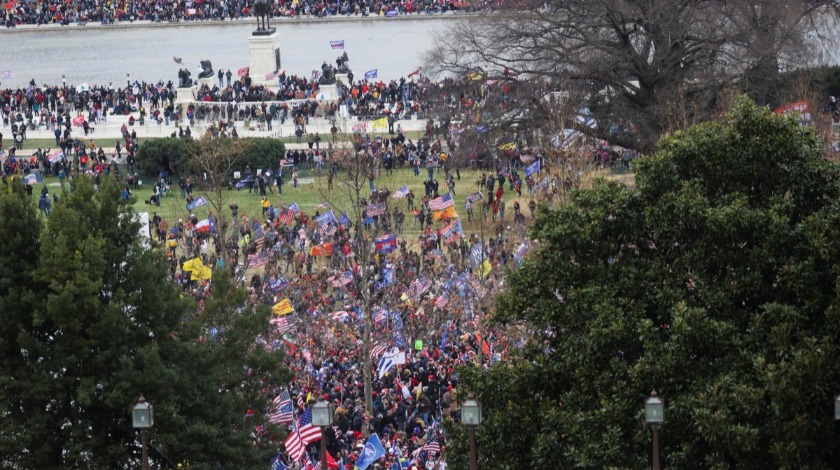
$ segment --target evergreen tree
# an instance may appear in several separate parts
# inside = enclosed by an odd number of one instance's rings
[[[487,373],[474,369],[463,370],[463,382],[483,401],[485,421],[477,433],[481,468],[643,468],[650,463],[651,433],[643,418],[643,401],[655,388],[666,401],[666,420],[660,431],[664,467],[698,469],[833,468],[840,459],[840,430],[833,421],[831,401],[840,390],[840,243],[839,166],[825,159],[823,146],[812,130],[742,99],[721,122],[708,122],[660,140],[658,154],[638,162],[635,189],[604,181],[577,193],[568,204],[555,210],[542,210],[532,232],[542,246],[510,279],[510,290],[498,299],[497,321],[530,325],[535,335],[512,366],[494,366]],[[453,469],[466,468],[466,441],[463,429],[453,427],[456,437],[448,455]]]
[[[187,461],[195,468],[252,468],[266,464],[272,451],[254,448],[253,427],[265,424],[266,398],[263,390],[285,377],[275,369],[282,355],[255,347],[255,339],[267,329],[267,313],[246,308],[245,294],[233,284],[219,278],[203,309],[183,298],[175,285],[167,279],[167,266],[159,249],[143,247],[130,203],[122,200],[116,183],[105,178],[98,193],[87,177],[76,178],[72,190],[56,206],[41,232],[34,205],[18,190],[0,196],[0,234],[9,250],[0,255],[0,319],[0,348],[4,354],[0,359],[0,466],[7,468],[138,468],[139,459],[138,433],[131,427],[130,410],[141,394],[156,407],[156,424],[149,432],[152,467],[170,466]],[[225,332],[215,341],[205,339],[209,325],[216,325]],[[210,318],[209,313],[224,310],[229,317]],[[244,374],[245,366],[256,373]]]

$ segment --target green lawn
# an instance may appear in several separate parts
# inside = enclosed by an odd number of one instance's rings
[[[296,202],[302,210],[311,215],[317,210],[316,206],[327,201],[338,217],[342,210],[349,209],[349,200],[346,192],[339,189],[342,173],[336,178],[333,191],[328,191],[326,171],[322,173],[302,171],[300,176],[301,182],[312,181],[307,184],[299,184],[298,188],[293,188],[287,172],[282,196],[275,193],[268,193],[268,197],[275,207]],[[146,204],[151,194],[152,178],[144,178],[141,189],[133,192],[136,199],[135,208],[136,212],[148,212],[151,216],[154,212],[170,221],[182,219],[190,214],[186,209],[186,201],[180,197],[180,189],[176,185],[172,188],[171,195],[163,196],[160,207]],[[383,173],[375,182],[377,188],[385,188],[395,191],[405,184],[415,193],[415,204],[418,206],[423,193],[423,179],[426,174],[425,169],[421,170],[420,176],[415,177],[410,169],[403,168],[390,175]],[[479,232],[482,228],[479,222],[468,223],[464,207],[465,196],[477,190],[476,182],[480,176],[480,172],[467,170],[461,172],[461,181],[456,180],[456,209],[462,219],[462,226],[467,233]],[[228,206],[235,201],[239,207],[239,215],[245,214],[250,218],[261,217],[260,197],[258,190],[251,193],[246,189],[223,192],[227,198],[224,209],[229,216]],[[505,185],[505,197],[507,209],[505,223],[512,226],[514,193]],[[406,211],[406,218],[404,235],[415,235],[420,231],[412,227],[413,217]],[[198,218],[205,218],[213,208],[209,205],[198,208],[193,211]],[[46,182],[51,192],[60,193],[57,178],[47,178]],[[527,202],[527,193],[523,191],[523,197],[519,199],[523,211],[528,217]],[[406,200],[391,199],[388,206],[393,208],[395,203],[406,210]],[[444,193],[443,174],[439,173],[436,177],[440,183],[440,192]],[[210,201],[211,195],[196,189],[192,196],[204,195]],[[488,232],[492,227],[488,218],[488,222],[483,228]],[[35,188],[33,197],[37,198],[40,188]],[[477,207],[474,212],[476,215],[480,213]]]

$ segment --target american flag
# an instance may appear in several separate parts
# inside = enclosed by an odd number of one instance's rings
[[[474,202],[483,199],[483,196],[481,192],[476,192],[471,194],[466,197],[466,200],[470,202]]]
[[[298,432],[304,444],[309,444],[317,441],[321,439],[321,428],[312,425],[312,413],[311,408],[307,408],[303,415],[298,419]]]
[[[375,312],[375,313],[373,318],[375,323],[382,323],[386,321],[388,314],[388,313],[385,309],[381,308]]]
[[[327,225],[325,225],[320,228],[320,231],[323,236],[327,236],[327,237],[335,235],[337,231],[337,227],[331,224]]]
[[[273,400],[274,410],[269,415],[269,421],[276,424],[288,424],[294,422],[294,416],[293,405],[288,391],[284,390]]]
[[[448,300],[446,296],[442,295],[441,295],[436,298],[435,303],[435,307],[439,308],[443,308],[448,304]]]
[[[294,315],[285,315],[273,318],[268,322],[273,326],[274,326],[278,333],[282,335],[294,328],[296,320]]]
[[[312,361],[312,356],[311,352],[308,348],[304,348],[302,351],[302,355],[307,362],[307,363],[311,363]]]
[[[386,206],[382,202],[377,204],[369,204],[366,208],[366,212],[368,217],[380,216],[384,214],[386,210]]]
[[[255,239],[259,239],[265,237],[265,233],[260,223],[258,222],[254,222],[253,227],[253,238]]]
[[[484,298],[487,294],[487,288],[483,286],[481,282],[472,281],[472,287],[476,296],[480,298]]]
[[[338,311],[331,314],[331,318],[336,321],[342,321],[348,318],[349,318],[349,312],[343,310],[339,311]]]
[[[297,405],[299,408],[304,409],[305,407],[305,401],[304,394],[305,393],[301,392],[297,395]]]
[[[454,202],[449,192],[443,195],[429,202],[429,208],[433,211],[441,211],[446,209],[450,207],[454,207]]]
[[[375,342],[371,347],[371,358],[377,358],[383,354],[387,349],[387,344],[383,342]]]
[[[427,292],[432,285],[423,277],[419,277],[410,284],[410,289],[414,297],[418,297]]]
[[[422,451],[423,450],[430,453],[434,452],[435,453],[440,453],[440,446],[436,439],[432,439],[422,447]]]
[[[248,256],[248,267],[256,267],[266,265],[268,262],[268,253],[263,252],[259,254],[253,254]]]
[[[289,225],[293,222],[295,213],[291,210],[285,207],[280,213],[278,220],[281,224]]]
[[[339,275],[334,276],[329,279],[333,287],[338,288],[342,287],[347,285],[353,281],[353,275],[351,271],[347,271]]]

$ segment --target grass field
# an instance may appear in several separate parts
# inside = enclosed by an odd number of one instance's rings
[[[301,171],[299,186],[294,189],[287,173],[282,195],[277,195],[277,188],[273,186],[274,193],[268,193],[267,197],[276,208],[296,202],[302,210],[311,215],[315,213],[317,205],[328,202],[338,217],[350,205],[346,190],[339,189],[342,173],[335,179],[333,191],[327,191],[327,172]],[[148,212],[150,216],[155,212],[170,222],[185,218],[191,213],[186,210],[186,202],[181,196],[176,179],[170,195],[162,197],[160,206],[145,204],[152,192],[153,178],[145,178],[140,190],[132,191],[136,199],[135,208],[136,212]],[[464,209],[465,196],[478,190],[476,183],[482,172],[467,170],[461,172],[461,181],[456,180],[455,193],[456,209],[461,218],[462,226],[466,233],[492,232],[490,217],[484,225],[476,221],[480,212],[477,207],[474,211],[473,223],[468,222]],[[375,181],[376,187],[395,191],[405,184],[415,193],[415,204],[419,205],[423,192],[423,178],[427,175],[424,168],[418,177],[408,168],[395,170],[391,176],[383,172]],[[260,197],[258,190],[250,193],[245,189],[224,192],[226,198],[224,209],[230,215],[228,206],[234,202],[239,206],[239,214],[250,218],[261,217]],[[391,198],[389,202],[391,209],[396,204],[406,212],[404,236],[412,236],[419,234],[419,228],[413,227],[413,217],[406,210],[406,201]],[[504,224],[512,226],[514,193],[506,184],[505,191],[506,212]],[[195,209],[193,213],[200,219],[205,218],[213,208],[209,205]],[[45,182],[52,192],[61,194],[57,178],[47,178]],[[523,196],[519,200],[524,214],[529,218],[527,191],[523,191]],[[443,172],[435,175],[440,183],[440,192],[445,193]],[[192,197],[203,195],[210,201],[212,195],[195,189]],[[35,189],[33,198],[37,198],[40,188]]]

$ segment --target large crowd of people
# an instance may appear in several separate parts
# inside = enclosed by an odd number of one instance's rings
[[[75,24],[84,25],[90,22],[106,24],[132,23],[136,21],[174,22],[242,20],[253,16],[253,0],[178,0],[174,1],[122,0],[111,2],[103,2],[92,0],[74,0],[68,1],[48,0],[37,2],[11,0],[0,12],[0,19],[7,28],[22,24],[35,25],[57,24],[66,25]],[[440,0],[370,0],[330,0],[312,1],[280,0],[272,3],[271,13],[274,18],[284,18],[350,16],[366,16],[372,14],[406,15],[411,14],[429,14],[464,11],[490,7],[492,2]]]
[[[265,348],[286,348],[286,366],[296,377],[285,388],[266,391],[274,404],[271,408],[247,412],[268,414],[272,421],[283,426],[305,426],[305,411],[322,399],[335,405],[334,424],[323,433],[329,455],[344,468],[353,469],[368,436],[375,433],[388,453],[370,468],[388,468],[445,469],[443,421],[457,418],[457,365],[472,364],[481,367],[500,361],[523,344],[528,331],[490,327],[483,321],[491,306],[491,297],[503,283],[504,268],[519,262],[531,246],[523,231],[510,230],[511,219],[497,219],[498,204],[522,182],[515,168],[499,167],[476,184],[466,203],[488,208],[484,215],[488,228],[484,238],[464,232],[457,218],[440,216],[443,194],[454,194],[460,173],[443,143],[430,135],[414,143],[401,136],[379,140],[362,134],[357,139],[351,155],[332,150],[326,154],[330,186],[360,161],[368,163],[370,186],[356,208],[328,206],[304,211],[288,199],[288,190],[275,197],[272,188],[282,191],[284,177],[296,180],[297,171],[308,163],[304,152],[284,158],[252,187],[262,200],[262,213],[244,214],[233,201],[225,224],[210,211],[205,224],[192,214],[176,221],[153,216],[154,238],[167,245],[171,278],[200,303],[212,290],[212,281],[192,274],[195,259],[240,280],[250,292],[252,301],[270,306],[288,305],[293,311],[274,316],[268,333],[256,341]],[[293,437],[280,441],[268,427],[257,430],[256,444],[278,448],[277,461],[289,468],[304,468],[320,459],[317,438],[304,443],[303,451],[294,445]],[[417,196],[405,189],[381,187],[382,175],[404,165],[426,167],[414,177],[427,179],[424,194]],[[373,381],[372,409],[366,405],[363,372],[368,354],[371,358]],[[406,235],[405,215],[414,218],[413,236]],[[370,338],[365,337],[365,316],[374,325]],[[382,357],[394,358],[394,367],[385,367]],[[289,415],[278,413],[283,404],[291,404]],[[229,235],[225,243],[218,233],[223,229]],[[217,333],[208,330],[207,342]],[[346,214],[361,214],[359,221]]]

